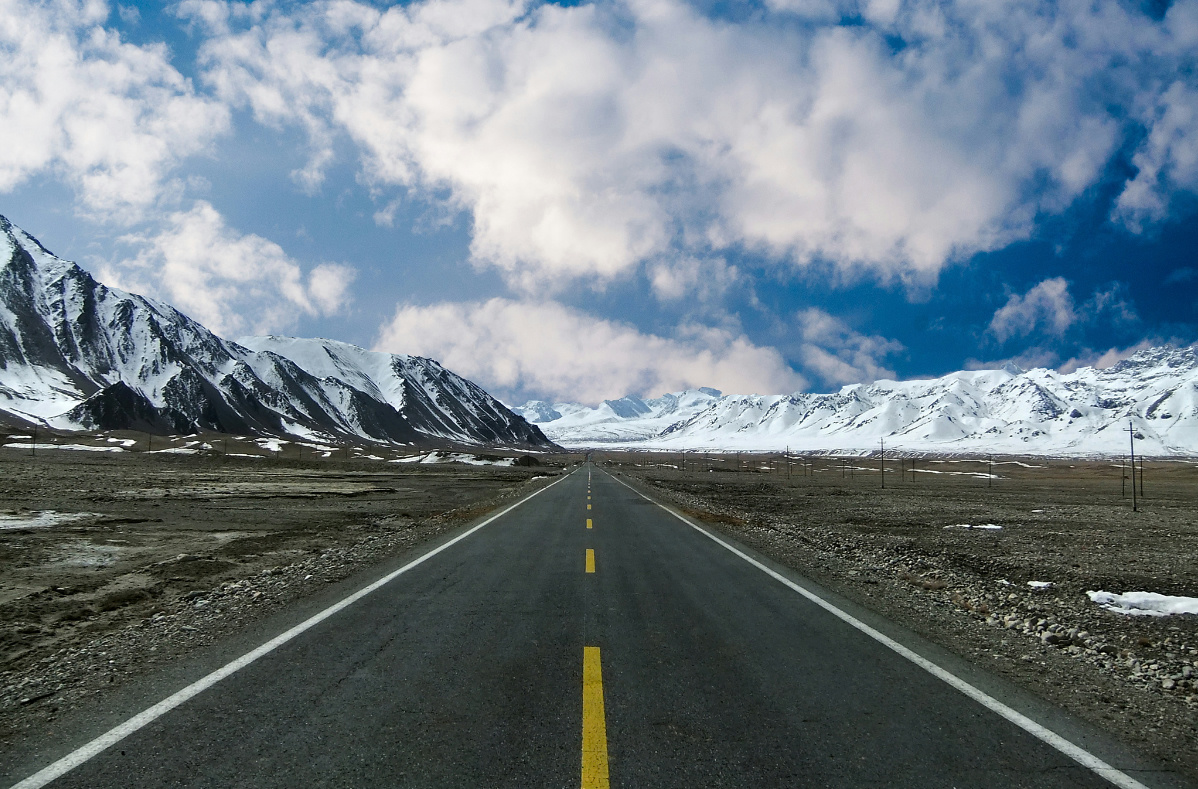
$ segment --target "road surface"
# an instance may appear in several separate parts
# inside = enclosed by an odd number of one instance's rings
[[[86,789],[146,787],[865,787],[1110,787],[1110,781],[962,692],[596,468],[586,466],[239,669],[54,779],[36,778],[25,785]]]

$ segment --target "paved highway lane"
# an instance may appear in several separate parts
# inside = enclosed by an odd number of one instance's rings
[[[49,784],[54,787],[595,787],[1003,787],[1108,787],[1112,784],[813,603],[598,469],[584,468],[158,718]]]

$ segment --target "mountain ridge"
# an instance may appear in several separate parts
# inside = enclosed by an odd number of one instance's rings
[[[330,340],[269,337],[245,339],[248,345],[221,338],[170,305],[104,285],[79,266],[54,255],[38,241],[0,215],[0,419],[17,425],[41,425],[63,429],[134,429],[154,433],[191,433],[207,431],[370,441],[423,446],[490,445],[530,448],[552,446],[542,432],[477,386],[430,359],[369,351]],[[309,371],[288,352],[300,343],[306,350],[299,361],[318,361],[321,351],[346,363],[338,376],[326,365]],[[353,357],[374,367],[373,371],[351,369]]]
[[[850,384],[833,393],[797,393],[786,395],[723,395],[713,390],[689,390],[644,400],[632,396],[594,406],[533,401],[512,409],[539,425],[549,438],[566,447],[717,451],[871,452],[884,440],[889,450],[917,452],[1119,456],[1129,451],[1128,421],[1135,423],[1137,451],[1156,456],[1191,456],[1198,453],[1198,347],[1162,346],[1143,350],[1105,369],[1085,367],[1067,375],[1043,368],[1026,370],[1007,365],[995,370],[960,371],[932,379]],[[641,407],[617,405],[635,400]]]

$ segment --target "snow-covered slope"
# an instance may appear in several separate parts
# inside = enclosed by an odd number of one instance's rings
[[[80,268],[49,253],[41,244],[0,216],[0,419],[23,424],[42,424],[65,429],[131,429],[175,433],[210,431],[357,438],[384,442],[434,445],[452,443],[536,446],[549,444],[541,432],[472,383],[427,359],[376,353],[333,341],[256,338],[237,343],[220,338],[169,305],[102,285]]]
[[[872,451],[884,439],[888,450],[1032,454],[1117,455],[1127,451],[1129,418],[1137,430],[1137,450],[1150,455],[1198,455],[1198,358],[1195,347],[1179,349],[1167,346],[1145,350],[1107,369],[1082,368],[1068,375],[1045,369],[1023,371],[1016,368],[956,372],[938,379],[851,385],[831,394],[755,395],[720,396],[713,390],[687,392],[644,401],[633,398],[606,402],[595,408],[568,403],[533,403],[514,409],[540,425],[548,437],[561,445],[704,450]]]

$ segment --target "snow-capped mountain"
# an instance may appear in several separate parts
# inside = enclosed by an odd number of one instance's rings
[[[37,241],[0,216],[0,420],[68,429],[135,429],[161,433],[222,432],[346,438],[421,445],[476,444],[515,446],[549,446],[542,432],[475,385],[429,359],[373,352],[334,341],[267,337],[228,342],[165,303],[101,285],[79,266],[54,256]]]
[[[1045,369],[1025,371],[1009,366],[996,370],[956,372],[937,379],[850,385],[832,394],[799,393],[788,395],[722,395],[714,390],[689,391],[648,400],[629,397],[591,407],[575,404],[534,402],[512,409],[540,425],[548,437],[563,446],[718,451],[873,451],[883,439],[888,451],[1096,455],[1121,455],[1129,450],[1128,420],[1135,424],[1137,452],[1158,456],[1198,454],[1198,354],[1195,347],[1179,349],[1167,346],[1144,350],[1107,369],[1082,368],[1068,375]]]

